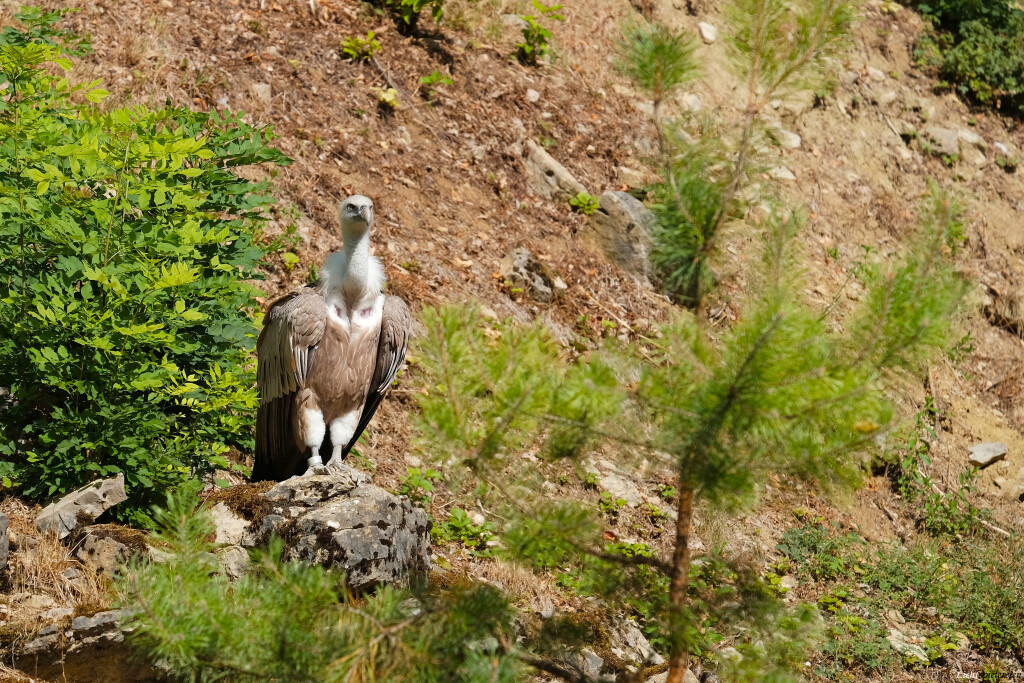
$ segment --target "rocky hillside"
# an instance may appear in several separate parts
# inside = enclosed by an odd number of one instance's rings
[[[245,109],[248,120],[274,124],[278,146],[295,162],[276,176],[276,219],[265,238],[283,247],[265,273],[266,302],[303,283],[328,252],[340,247],[337,202],[356,191],[374,198],[377,207],[376,250],[387,270],[391,290],[415,305],[477,300],[486,316],[545,322],[568,347],[593,345],[601,336],[635,337],[666,318],[672,304],[645,278],[642,242],[628,237],[645,218],[627,194],[610,195],[594,217],[572,211],[567,198],[582,189],[593,195],[642,189],[653,177],[646,164],[656,145],[650,106],[614,71],[610,47],[638,9],[627,0],[566,0],[563,22],[552,22],[554,52],[549,64],[526,68],[513,59],[526,0],[447,0],[444,21],[417,38],[400,36],[391,20],[354,1],[208,0],[203,2],[76,0],[67,27],[91,35],[95,54],[80,60],[77,79],[101,78],[112,95],[105,106],[170,102],[200,109]],[[955,494],[975,444],[998,441],[1007,447],[981,470],[968,502],[993,512],[986,522],[995,534],[1024,532],[1024,407],[1024,340],[1024,175],[1018,172],[1024,141],[1018,122],[934,92],[935,82],[912,65],[913,45],[924,24],[915,12],[876,0],[868,4],[832,90],[800,93],[773,104],[772,178],[782,181],[788,200],[808,205],[812,217],[803,235],[810,301],[855,300],[860,294],[849,275],[861,260],[890,256],[902,248],[930,178],[957,190],[968,207],[965,273],[974,284],[961,323],[963,340],[921,385],[904,386],[898,400],[909,420],[917,413],[934,431],[927,474],[942,497]],[[807,518],[832,521],[872,543],[916,535],[920,511],[903,504],[882,471],[860,491],[840,501],[827,500],[805,485],[781,480],[737,526],[699,517],[697,535],[709,546],[724,542],[773,571],[794,596],[813,601],[830,590],[825,581],[805,582],[781,564],[777,543]],[[659,0],[641,4],[659,21],[700,38],[698,50],[707,77],[670,106],[678,111],[707,111],[729,120],[741,116],[743,88],[728,71],[718,3]],[[392,490],[420,458],[410,446],[413,404],[400,386],[379,410],[364,450],[377,484]],[[553,585],[542,585],[501,563],[438,547],[433,562],[502,584],[539,614],[553,605],[582,609],[584,601]],[[593,466],[600,486],[635,506],[656,500],[663,474],[622,471],[611,454]],[[736,319],[747,254],[740,236],[727,249],[720,292],[709,312],[723,324]],[[901,680],[939,680],[994,654],[958,645],[957,656],[890,674]],[[899,656],[924,643],[928,620],[910,624],[898,613],[883,624]],[[49,594],[23,593],[18,604],[0,605],[0,619],[19,610],[33,617],[64,605],[56,576]],[[0,507],[11,519],[16,551],[32,545],[34,511],[9,498]],[[365,62],[345,58],[341,40],[372,31],[382,49]],[[658,548],[661,524],[636,514],[638,533]],[[560,483],[557,494],[597,500],[597,493],[578,483]],[[437,70],[453,83],[425,85],[420,80]],[[844,680],[875,680],[858,663]],[[380,102],[386,89],[395,89],[397,107]],[[435,513],[447,507],[442,490],[432,500]]]

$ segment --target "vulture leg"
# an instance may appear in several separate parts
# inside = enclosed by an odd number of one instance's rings
[[[315,395],[311,389],[307,388],[296,395],[297,410],[293,412],[294,426],[294,432],[297,444],[302,449],[308,446],[311,454],[307,461],[308,467],[303,476],[329,473],[318,453],[326,435],[326,424]]]
[[[330,433],[333,449],[331,457],[326,464],[327,468],[336,467],[340,469],[345,455],[343,451],[345,445],[351,440],[358,425],[361,411],[356,410],[333,420],[330,424]]]

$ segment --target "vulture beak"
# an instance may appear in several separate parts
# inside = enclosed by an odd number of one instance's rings
[[[372,221],[372,205],[364,205],[359,210],[360,214],[369,226]]]

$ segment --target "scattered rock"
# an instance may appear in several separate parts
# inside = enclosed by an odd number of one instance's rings
[[[999,442],[977,444],[971,447],[969,460],[972,465],[979,468],[984,468],[1004,458],[1008,451],[1008,447],[1005,443]]]
[[[877,68],[869,66],[867,69],[868,75],[871,80],[880,82],[885,80],[886,76],[884,72]]]
[[[957,131],[936,126],[926,126],[923,132],[934,149],[937,153],[951,156],[959,154],[959,135]]]
[[[679,98],[680,105],[683,111],[695,113],[701,111],[702,107],[702,101],[698,94],[692,93],[685,93]]]
[[[599,208],[581,230],[583,237],[594,244],[608,258],[630,273],[646,282],[650,272],[649,255],[651,247],[651,232],[656,222],[655,215],[638,200],[626,192],[608,191],[601,195]]]
[[[718,34],[718,29],[712,24],[705,22],[698,22],[698,30],[701,38],[705,44],[712,44],[717,40]]]
[[[982,149],[986,147],[985,140],[980,135],[973,131],[966,129],[960,129],[958,132],[958,137],[960,141],[966,144],[975,146]]]
[[[251,87],[252,94],[257,100],[265,105],[269,105],[271,103],[272,95],[272,89],[270,83],[254,83]]]
[[[398,136],[399,142],[408,149],[411,149],[413,145],[413,139],[411,134],[406,126],[401,125],[396,128]]]
[[[110,479],[95,481],[67,495],[60,500],[47,506],[37,517],[36,526],[41,531],[56,531],[61,539],[66,538],[75,529],[93,522],[98,516],[111,507],[126,500],[125,485],[123,472]]]
[[[116,576],[124,565],[131,559],[137,557],[152,558],[150,548],[147,543],[148,535],[144,532],[113,524],[103,524],[86,527],[73,543],[75,556],[85,568],[99,575],[110,577]]]
[[[238,545],[233,545],[220,549],[217,553],[217,559],[220,566],[226,576],[233,580],[237,580],[244,575],[250,564],[250,559],[249,554],[245,549]]]
[[[582,648],[579,653],[574,653],[572,658],[588,679],[597,679],[604,664],[604,660],[589,648]]]
[[[371,484],[368,476],[344,465],[326,476],[295,477],[277,484],[264,495],[279,505],[263,519],[260,529],[246,534],[245,545],[261,544],[274,532],[285,540],[284,558],[337,567],[345,572],[348,585],[357,591],[381,584],[406,584],[411,578],[425,575],[429,568],[429,522],[425,511],[413,506],[407,497],[398,497]]]
[[[915,664],[928,665],[930,661],[926,653],[922,647],[916,644],[911,643],[906,635],[894,628],[890,628],[887,639],[893,649],[905,659],[909,663]]]
[[[611,494],[613,498],[626,500],[629,506],[635,508],[643,502],[643,498],[637,486],[630,479],[615,471],[612,471],[600,477],[600,485],[603,490]]]
[[[505,13],[507,14],[502,14],[500,18],[502,23],[507,26],[518,29],[528,28],[528,23],[516,14]]]
[[[883,106],[887,106],[895,102],[898,98],[898,93],[894,90],[887,90],[877,96],[877,103]]]
[[[893,624],[905,624],[905,619],[900,612],[894,609],[891,609],[886,612],[886,618],[890,620]]]
[[[666,683],[668,677],[668,673],[667,671],[647,679],[647,683]],[[694,674],[689,670],[685,670],[683,677],[683,683],[700,683],[700,681],[695,674]]]
[[[499,267],[499,271],[504,278],[510,282],[513,288],[521,290],[533,299],[542,303],[547,303],[553,300],[556,286],[555,278],[550,275],[546,267],[534,257],[530,251],[522,247],[516,247],[502,260]]]
[[[983,166],[987,163],[987,159],[984,153],[978,148],[972,146],[963,151],[963,156],[964,160],[976,166]]]
[[[802,141],[801,137],[802,136],[777,126],[770,129],[771,136],[774,137],[781,147],[788,149],[796,149],[800,148]]]
[[[641,188],[650,184],[654,181],[650,173],[623,166],[619,166],[614,168],[616,178],[619,182],[632,188]]]
[[[527,174],[535,190],[546,197],[566,201],[580,193],[586,191],[583,185],[572,176],[564,167],[533,140],[527,139],[525,143],[526,165]]]
[[[533,103],[538,102],[541,96],[539,92],[533,89],[528,89],[526,93],[526,98],[528,102]]]
[[[768,175],[772,178],[777,180],[792,181],[796,181],[796,176],[791,170],[786,167],[777,167],[768,170]]]
[[[646,666],[656,666],[665,662],[664,657],[657,653],[634,623],[628,620],[621,619],[613,623],[609,632],[612,652],[620,658],[630,660],[637,665]]]
[[[215,543],[230,545],[240,545],[250,525],[250,522],[235,514],[223,502],[219,502],[209,510],[209,514],[216,528]]]
[[[781,577],[779,586],[788,590],[793,590],[797,588],[799,584],[798,580],[795,576],[791,575],[788,575]]]
[[[8,534],[9,520],[6,514],[0,512],[0,570],[3,570],[7,565],[9,557],[9,539]]]
[[[55,603],[54,599],[46,595],[36,594],[34,595],[29,595],[18,602],[19,606],[29,609],[38,609],[42,610],[54,607]]]
[[[39,615],[40,620],[45,621],[52,621],[62,619],[71,615],[75,612],[73,608],[53,608]]]

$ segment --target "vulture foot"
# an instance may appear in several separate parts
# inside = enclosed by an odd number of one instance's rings
[[[332,456],[327,462],[324,467],[329,470],[333,468],[338,471],[342,471],[343,462],[343,458],[339,455],[337,456]]]
[[[302,476],[325,475],[329,473],[328,466],[324,465],[319,455],[315,454],[308,460],[309,467]]]

